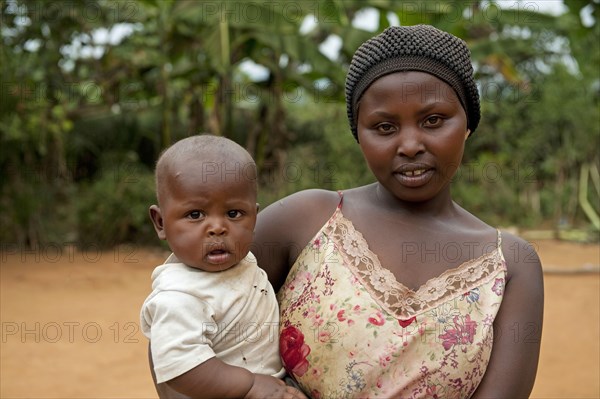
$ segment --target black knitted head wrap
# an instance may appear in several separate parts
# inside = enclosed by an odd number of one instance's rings
[[[352,133],[358,142],[357,123],[358,103],[367,88],[377,79],[392,73],[402,71],[421,71],[435,76],[450,85],[457,94],[466,113],[468,129],[473,133],[478,125],[480,118],[479,94],[473,76],[473,69],[470,57],[470,52],[464,41],[448,33],[427,25],[418,25],[414,26],[390,27],[378,35],[364,42],[356,51],[352,59],[347,76],[345,85],[347,112]]]

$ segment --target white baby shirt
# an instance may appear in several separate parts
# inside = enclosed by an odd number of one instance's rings
[[[280,360],[278,347],[279,315],[276,298],[265,272],[259,268],[253,255],[249,253],[247,257],[235,266],[222,272],[207,272],[178,263],[166,263],[156,268],[152,275],[152,292],[144,302],[140,315],[142,332],[150,341],[157,383],[167,382],[215,356],[227,364],[246,368],[254,373],[270,375],[281,378],[285,373]]]

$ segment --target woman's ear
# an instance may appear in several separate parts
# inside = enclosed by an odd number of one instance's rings
[[[166,236],[164,228],[163,218],[162,217],[160,208],[156,205],[152,205],[149,209],[149,214],[156,232],[160,240],[166,240]]]
[[[467,128],[465,136],[465,142],[466,140],[469,136],[470,136],[471,132],[469,128],[468,130]]]

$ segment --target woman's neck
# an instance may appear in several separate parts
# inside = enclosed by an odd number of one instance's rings
[[[396,197],[378,182],[377,182],[372,185],[372,191],[374,198],[374,203],[391,212],[404,214],[416,217],[433,217],[437,218],[447,216],[455,216],[460,208],[453,201],[451,197],[450,188],[446,187],[443,191],[430,200],[417,202],[405,201]]]

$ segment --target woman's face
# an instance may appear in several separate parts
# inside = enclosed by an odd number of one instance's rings
[[[376,80],[364,93],[359,103],[357,125],[359,142],[365,158],[371,170],[379,182],[398,199],[411,202],[427,201],[448,190],[449,183],[459,166],[463,155],[465,139],[468,135],[466,114],[454,90],[446,83],[432,75],[422,72],[410,71],[390,74]]]

